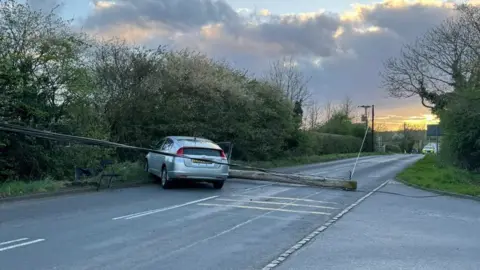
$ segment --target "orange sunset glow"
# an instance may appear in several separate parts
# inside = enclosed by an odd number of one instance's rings
[[[397,130],[402,129],[404,123],[418,127],[422,127],[426,128],[426,125],[433,124],[439,124],[439,119],[435,115],[431,114],[430,110],[420,105],[414,105],[410,106],[394,108],[376,108],[375,124],[375,128],[380,131],[381,130]]]

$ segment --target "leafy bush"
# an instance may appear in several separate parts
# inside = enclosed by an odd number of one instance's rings
[[[358,138],[352,136],[321,133],[313,131],[307,131],[302,134],[300,141],[299,146],[296,150],[298,154],[307,156],[322,155],[337,153],[351,153],[358,152],[361,146],[362,140]]]
[[[392,144],[386,144],[385,146],[385,150],[386,152],[397,153],[401,153],[402,151],[400,147],[400,146]]]
[[[353,123],[351,117],[346,114],[342,111],[339,111],[334,113],[330,119],[329,119],[323,124],[317,127],[315,130],[321,133],[325,133],[343,135],[349,135],[363,139],[365,132],[365,124],[361,123]]]
[[[463,90],[464,97],[451,98],[449,104],[449,109],[444,111],[440,112],[441,124],[444,134],[441,146],[442,157],[459,167],[467,170],[476,171],[480,170],[480,118],[480,107],[478,101],[479,96],[478,92],[471,92]]]

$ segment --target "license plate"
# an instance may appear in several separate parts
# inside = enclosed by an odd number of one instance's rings
[[[193,163],[202,164],[213,164],[211,162],[200,160],[193,159],[192,161]]]

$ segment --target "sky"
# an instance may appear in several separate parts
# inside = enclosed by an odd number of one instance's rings
[[[237,67],[249,70],[251,74],[260,76],[268,70],[269,64],[286,56],[293,56],[302,72],[310,78],[309,87],[319,105],[329,102],[339,103],[348,95],[356,105],[374,104],[376,109],[376,123],[393,128],[399,127],[404,122],[423,124],[433,120],[429,110],[422,107],[418,98],[402,99],[391,98],[381,86],[381,79],[379,75],[383,68],[383,62],[389,58],[398,55],[403,44],[411,43],[426,31],[454,14],[452,1],[428,0],[396,0],[378,1],[358,0],[354,1],[340,0],[195,0],[29,0],[30,4],[36,8],[48,9],[56,4],[62,4],[58,12],[66,18],[73,18],[75,24],[91,34],[109,37],[121,37],[132,43],[150,46],[166,45],[173,49],[191,48],[203,52],[216,59],[227,60]]]

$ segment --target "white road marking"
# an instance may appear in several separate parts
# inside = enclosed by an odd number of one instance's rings
[[[359,199],[355,202],[347,207],[334,217],[305,237],[283,253],[276,259],[272,261],[261,270],[270,270],[277,267],[284,261],[292,254],[300,249],[313,239],[319,234],[325,231],[329,227],[340,219],[346,214],[376,192],[388,184],[390,180],[388,180],[383,183],[367,194]]]
[[[247,203],[266,204],[282,205],[284,205],[288,204],[289,206],[293,206],[306,207],[313,208],[332,209],[339,209],[334,207],[324,206],[314,205],[302,204],[288,203],[290,202],[285,203],[281,202],[263,201],[246,200],[242,200],[224,199],[215,199],[218,201],[240,202]]]
[[[236,225],[230,228],[207,238],[198,241],[186,246],[182,247],[171,252],[165,255],[158,259],[163,259],[168,257],[174,254],[195,246],[199,244],[219,237],[225,234],[235,230],[248,224],[254,221],[264,217],[271,213],[273,213],[276,211],[269,211],[267,212],[262,214],[254,217],[246,221]],[[302,198],[306,198],[314,196],[322,192],[316,192],[314,193],[309,195]],[[287,205],[286,205],[279,208],[280,209],[287,207]]]
[[[209,200],[220,197],[218,196],[213,196],[209,197],[181,204],[171,206],[163,208],[155,209],[141,212],[123,216],[112,218],[112,220],[126,219],[127,220],[141,217],[166,211],[186,206],[190,205]]]
[[[258,198],[275,199],[286,200],[301,201],[310,202],[314,202],[328,204],[338,204],[334,202],[329,202],[316,200],[306,199],[291,197],[285,197],[267,196],[263,196],[245,195],[238,195],[234,194],[231,196],[238,196],[245,197]]]
[[[34,244],[40,242],[45,241],[45,239],[37,239],[35,240],[34,240],[26,242],[13,245],[8,246],[1,248],[0,247],[0,252],[7,250],[16,248],[28,245]],[[13,240],[16,242],[21,241],[17,239],[18,241]],[[25,239],[26,240],[29,238]],[[8,242],[3,242],[6,243]]]
[[[4,242],[0,242],[0,246],[9,244],[22,241],[28,240],[28,238],[19,238],[21,239],[17,239]]]
[[[322,212],[308,211],[294,210],[279,208],[275,208],[259,207],[243,205],[223,204],[200,203],[199,203],[198,205],[205,206],[227,207],[241,208],[248,209],[252,209],[269,211],[273,211],[273,212],[277,211],[281,212],[300,213],[310,214],[327,215],[332,215],[329,213]]]

